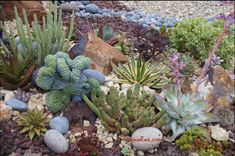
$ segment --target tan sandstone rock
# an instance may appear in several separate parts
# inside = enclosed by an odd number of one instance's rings
[[[12,108],[8,106],[2,101],[0,101],[0,121],[6,121],[10,119],[12,114]]]

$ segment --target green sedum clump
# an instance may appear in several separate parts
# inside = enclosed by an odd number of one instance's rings
[[[133,92],[130,88],[127,92],[127,97],[122,94],[120,96],[118,92],[115,88],[111,87],[108,95],[107,96],[102,92],[91,91],[91,100],[84,96],[83,99],[88,105],[97,115],[101,120],[101,122],[105,128],[109,131],[113,132],[120,131],[125,134],[131,133],[136,129],[142,127],[150,126],[158,120],[164,114],[161,112],[157,114],[154,105],[155,101],[155,97],[151,95],[142,92],[140,96],[140,86],[138,83],[135,87]]]
[[[221,149],[222,147],[220,143],[215,142],[210,143],[207,138],[205,134],[201,128],[193,128],[187,131],[175,142],[178,147],[182,150],[189,151],[191,151],[199,153],[200,156],[212,156],[210,155],[217,156],[222,156]]]
[[[20,118],[17,122],[19,126],[23,126],[23,127],[20,132],[21,133],[27,133],[27,134],[31,141],[36,135],[38,136],[43,135],[46,131],[47,129],[45,128],[48,121],[46,114],[43,113],[35,110],[33,111],[31,111],[24,113],[20,117]]]
[[[206,60],[210,51],[211,52],[216,42],[220,35],[220,34],[223,30],[223,21],[219,20],[218,20],[212,23],[207,21],[206,19],[198,18],[193,18],[195,19],[191,19],[185,20],[176,24],[170,31],[170,39],[171,47],[175,48],[180,52],[191,52],[191,53],[196,59],[200,59],[202,61]],[[224,61],[224,67],[229,67],[229,62],[232,57],[233,57],[234,47],[234,34],[229,34],[225,36],[224,37],[218,49],[217,56],[220,56]]]
[[[194,150],[198,148],[200,148],[204,146],[205,143],[206,145],[206,138],[200,130],[201,129],[195,128],[189,130],[184,133],[183,134],[179,139],[175,142],[178,147],[182,150]],[[193,144],[196,142],[197,142],[197,144]]]
[[[220,152],[215,150],[216,149],[211,148],[209,149],[200,151],[199,155],[202,156],[222,156],[224,155]]]

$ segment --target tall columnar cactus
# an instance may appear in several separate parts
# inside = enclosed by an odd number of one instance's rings
[[[46,102],[49,109],[53,112],[57,112],[64,108],[70,101],[71,96],[79,100],[82,94],[88,94],[92,88],[97,89],[99,85],[98,81],[92,78],[88,78],[82,73],[84,70],[89,68],[91,63],[90,59],[84,56],[78,56],[73,60],[70,59],[68,54],[62,52],[58,52],[54,55],[48,55],[44,60],[45,65],[39,69],[38,76],[36,79],[36,82],[39,87],[45,90],[50,90],[46,97]]]
[[[34,37],[34,39],[38,45],[37,52],[35,53],[37,57],[37,61],[36,64],[41,67],[43,65],[45,57],[49,54],[54,54],[58,51],[68,52],[69,47],[69,43],[71,39],[74,28],[74,20],[75,18],[74,13],[72,13],[70,22],[70,26],[67,32],[63,26],[62,12],[62,8],[60,8],[58,12],[57,7],[57,1],[53,6],[53,2],[49,2],[49,8],[46,17],[43,17],[43,22],[41,27],[39,24],[36,15],[34,15],[34,20],[32,26],[32,33]]]
[[[154,123],[159,120],[159,119],[164,113],[161,112],[157,114],[154,107],[155,97],[145,93],[140,93],[143,95],[139,95],[140,91],[140,84],[136,84],[134,91],[128,89],[127,96],[121,95],[120,96],[118,92],[115,88],[111,87],[108,95],[107,96],[102,92],[98,92],[94,90],[91,93],[91,101],[85,96],[83,96],[83,99],[88,105],[97,115],[100,118],[103,125],[106,129],[113,132],[120,131],[125,134],[128,134],[134,131],[135,129],[146,126],[150,126]]]

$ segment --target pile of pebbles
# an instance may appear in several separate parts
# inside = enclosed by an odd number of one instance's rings
[[[61,4],[63,11],[71,12],[73,11],[75,12],[75,16],[77,16],[85,18],[90,18],[94,17],[98,18],[109,17],[121,17],[122,20],[127,21],[136,22],[142,24],[146,27],[150,27],[150,26],[154,28],[156,27],[160,28],[163,24],[168,27],[172,27],[176,22],[177,24],[177,20],[175,17],[171,16],[167,17],[157,13],[146,14],[143,10],[139,9],[131,10],[132,11],[122,10],[114,11],[114,10],[106,8],[102,9],[97,6],[98,5],[93,4],[88,1],[72,1],[70,2],[66,2]]]
[[[199,17],[206,18],[210,18],[218,16],[220,13],[227,12],[232,9],[233,9],[233,6],[226,6],[222,7],[220,4],[220,1],[147,1],[122,1],[120,2],[124,4],[130,9],[142,9],[147,13],[152,13],[157,12],[163,15],[168,16],[172,16],[176,18],[178,20],[182,20],[182,19]]]

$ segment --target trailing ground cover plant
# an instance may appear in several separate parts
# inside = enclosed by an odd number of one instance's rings
[[[1,43],[0,52],[0,83],[4,88],[13,90],[18,88],[19,87],[25,87],[28,83],[31,78],[32,73],[34,69],[35,57],[35,48],[30,29],[29,25],[27,24],[26,25],[26,31],[22,21],[18,15],[17,9],[15,7],[16,27],[17,31],[19,40],[20,40],[20,45],[16,43],[18,42],[15,38],[11,33],[6,32],[6,29],[3,25],[3,32],[7,38],[8,42],[2,41],[2,39],[0,39],[0,45]],[[25,11],[23,11],[24,15],[24,22],[28,23]]]
[[[131,53],[131,57],[130,64],[123,64],[125,65],[120,64],[117,66],[113,63],[111,61],[111,64],[115,73],[119,76],[119,78],[118,82],[123,83],[135,84],[139,83],[142,85],[146,85],[152,88],[161,88],[167,85],[167,80],[164,76],[164,73],[168,70],[166,69],[168,68],[163,66],[160,70],[159,68],[159,64],[152,64],[150,61],[150,60],[146,62],[142,60],[140,56],[139,56],[137,60],[135,60],[134,55],[135,54]]]
[[[196,19],[191,19],[185,20],[176,24],[173,28],[169,30],[171,46],[177,49],[178,51],[183,52],[191,52],[191,54],[197,59],[201,59],[199,60],[204,61],[207,57],[214,44],[215,41],[220,34],[223,29],[223,24],[225,23],[221,20],[215,20],[217,21],[211,23],[205,19],[199,18],[194,18]],[[222,40],[220,45],[218,49],[218,56],[220,56],[224,61],[224,67],[228,67],[228,62],[233,55],[234,49],[234,36],[231,34],[229,34],[223,37],[225,38]],[[233,29],[229,29],[230,33]]]
[[[98,89],[99,85],[98,81],[92,78],[87,78],[82,72],[90,67],[91,61],[90,59],[84,56],[78,56],[73,60],[70,59],[68,54],[63,52],[58,52],[54,55],[48,55],[44,60],[45,66],[41,67],[38,72],[38,76],[36,79],[36,84],[41,88],[49,91],[46,97],[46,103],[50,111],[54,112],[54,113],[59,111],[66,107],[67,104],[69,104],[71,98],[77,101],[81,100],[81,96],[84,94],[88,94],[90,90],[94,88]]]
[[[48,121],[46,114],[45,114],[42,112],[34,110],[35,111],[31,111],[24,113],[23,114],[17,122],[19,126],[22,126],[20,133],[27,133],[27,134],[31,141],[36,135],[39,136],[40,136],[45,133],[47,129],[45,128]]]
[[[39,66],[42,66],[44,62],[45,57],[50,54],[54,54],[59,51],[68,52],[69,47],[69,43],[72,36],[74,25],[74,18],[75,18],[74,14],[71,15],[71,19],[70,23],[69,32],[67,33],[64,28],[63,26],[62,13],[62,8],[59,9],[59,13],[58,14],[57,8],[57,4],[56,1],[54,7],[50,2],[49,10],[46,17],[43,17],[43,22],[41,27],[39,24],[36,15],[34,16],[34,20],[32,26],[33,32],[32,32],[36,43],[38,44],[38,47],[36,52],[37,56],[37,60],[36,64]]]
[[[131,88],[127,92],[127,97],[122,94],[120,96],[116,88],[111,87],[108,95],[106,96],[102,91],[98,92],[94,90],[91,93],[91,99],[88,99],[87,96],[83,96],[83,99],[88,105],[97,115],[101,120],[102,125],[109,131],[114,132],[118,131],[124,133],[122,134],[127,134],[131,133],[138,128],[143,127],[150,126],[161,118],[164,112],[156,113],[154,104],[155,102],[155,96],[151,95],[141,92],[142,95],[140,95],[140,86],[141,85],[137,84],[132,92]]]

